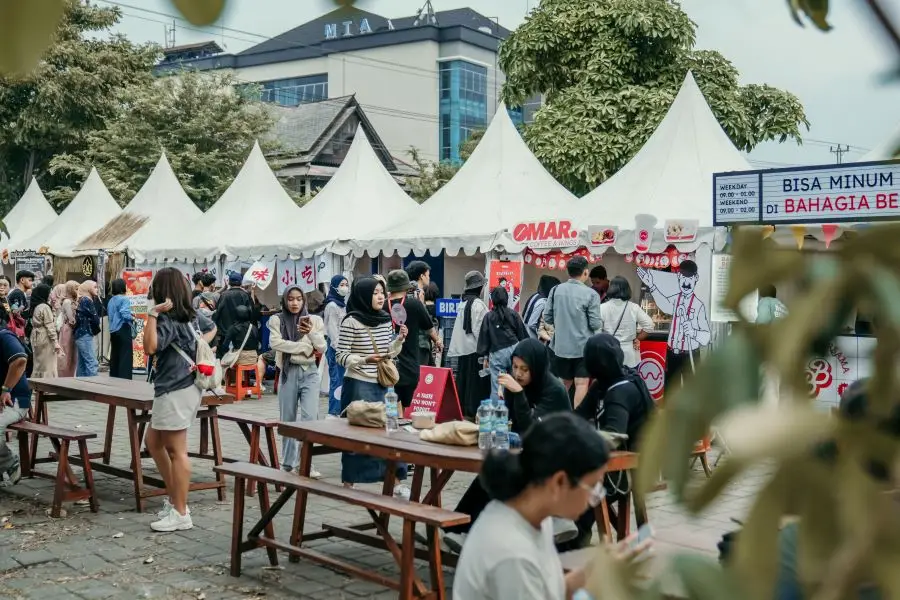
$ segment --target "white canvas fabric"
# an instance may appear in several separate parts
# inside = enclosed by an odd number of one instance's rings
[[[8,248],[20,240],[26,240],[51,224],[58,216],[43,194],[36,180],[32,178],[31,182],[23,195],[3,219],[5,225],[11,237],[0,241],[0,251]]]
[[[73,250],[82,240],[120,214],[122,210],[108,190],[96,170],[92,168],[81,189],[59,216],[35,234],[26,239],[14,240],[10,247],[10,251],[37,251],[45,246],[50,254],[63,257],[92,254],[97,252],[77,252]]]
[[[578,222],[585,226],[618,226],[622,230],[634,230],[636,214],[648,214],[657,217],[657,228],[661,230],[666,219],[698,220],[701,228],[712,228],[712,173],[719,172],[751,170],[751,166],[727,136],[710,109],[692,75],[688,73],[680,90],[663,120],[645,144],[629,162],[595,190],[578,200]]]
[[[429,249],[434,256],[444,249],[452,257],[461,250],[467,254],[499,248],[512,252],[520,251],[522,247],[514,244],[508,232],[518,223],[538,220],[571,218],[577,209],[574,195],[554,179],[527,147],[509,116],[505,105],[500,104],[486,132],[473,153],[455,176],[408,218],[367,239],[358,239],[351,247],[357,256],[367,252],[374,257],[379,251],[389,255],[396,252],[402,256],[412,252],[420,256]]]
[[[328,183],[304,208],[304,218],[303,230],[307,233],[304,240],[298,240],[299,245],[292,249],[292,254],[310,257],[324,250],[328,250],[341,254],[347,254],[351,249],[351,241],[365,238],[410,219],[420,208],[419,204],[407,195],[384,167],[362,128],[358,127],[350,148],[340,167]]]

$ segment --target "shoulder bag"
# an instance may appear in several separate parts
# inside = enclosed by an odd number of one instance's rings
[[[222,357],[221,362],[224,368],[228,369],[234,367],[248,341],[252,328],[252,324],[248,324],[247,331],[239,349],[235,351],[233,350],[229,351]]]
[[[399,381],[399,372],[393,360],[389,358],[385,358],[376,364],[377,374],[377,380],[380,385],[385,388],[395,386]],[[376,343],[375,338],[370,328],[366,328],[374,349],[374,354],[381,354]]]

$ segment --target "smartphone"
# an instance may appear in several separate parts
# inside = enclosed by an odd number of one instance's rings
[[[311,323],[311,318],[308,316],[303,316],[300,318],[300,322],[305,325],[309,325],[310,321]]]

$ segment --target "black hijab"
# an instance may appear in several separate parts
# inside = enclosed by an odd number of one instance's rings
[[[626,378],[626,372],[624,366],[624,356],[619,341],[611,335],[603,333],[592,336],[586,343],[584,351],[585,366],[590,376],[604,392],[612,385]]]
[[[300,340],[299,324],[301,316],[307,316],[307,304],[305,296],[299,286],[292,285],[287,287],[282,295],[281,304],[282,311],[280,315],[280,332],[283,339],[295,342]],[[287,302],[289,294],[295,290],[301,292],[302,306],[300,312],[295,314],[288,310]]]
[[[554,377],[550,372],[550,357],[546,346],[537,340],[529,338],[518,343],[513,353],[512,357],[518,357],[528,365],[531,377],[530,383],[522,389],[532,406],[536,404],[540,398],[546,384]]]
[[[41,304],[49,304],[49,297],[52,290],[49,285],[41,283],[33,288],[29,304],[31,308],[32,312]]]
[[[530,320],[536,304],[539,299],[547,299],[552,289],[561,283],[558,278],[550,275],[542,275],[539,280],[538,290],[529,300],[526,306],[523,318],[527,324]]]
[[[497,286],[491,292],[492,311],[499,319],[498,325],[503,324],[508,326],[511,331],[516,331],[516,316],[508,306],[509,295],[506,289],[501,286]]]
[[[367,327],[374,327],[392,321],[389,313],[383,309],[375,310],[372,306],[372,301],[377,287],[384,285],[373,277],[362,277],[353,282],[347,306],[347,313],[345,318],[352,317]]]
[[[461,299],[466,303],[464,314],[463,329],[466,334],[473,334],[472,321],[472,306],[474,300],[480,298],[483,290],[483,286],[469,290],[468,289]]]

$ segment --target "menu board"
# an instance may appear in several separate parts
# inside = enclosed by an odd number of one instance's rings
[[[714,174],[713,179],[714,189],[713,210],[714,224],[719,225],[726,224],[755,223],[760,220],[760,177],[758,172],[741,172],[735,173]]]

